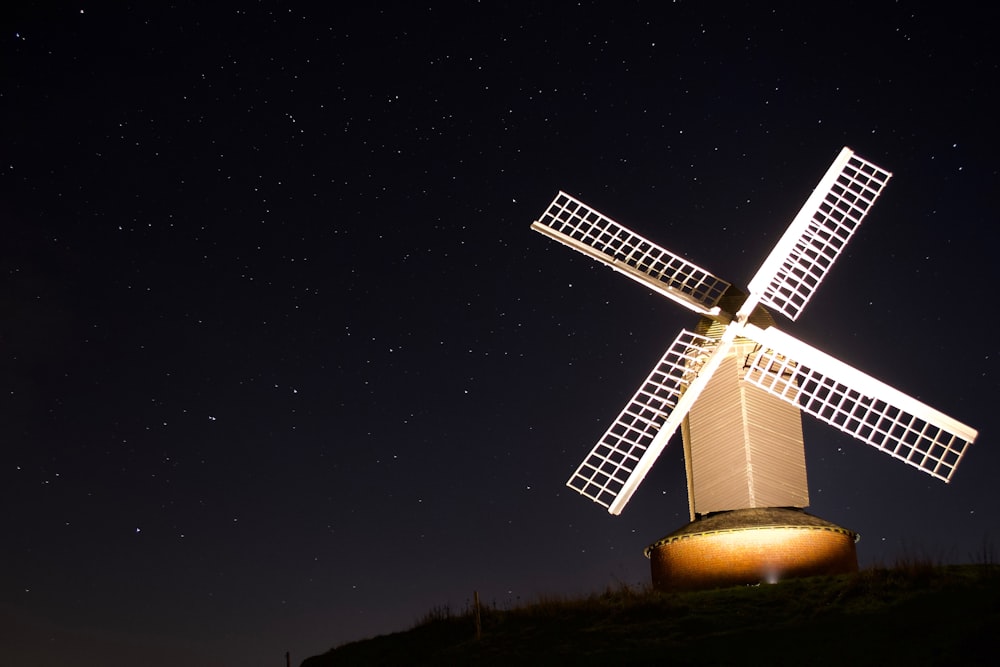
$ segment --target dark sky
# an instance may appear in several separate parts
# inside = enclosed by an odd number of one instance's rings
[[[563,485],[681,327],[693,327],[697,316],[528,229],[560,188],[729,281],[744,285],[844,144],[895,174],[881,199],[800,320],[779,327],[982,431],[951,484],[945,485],[811,419],[804,420],[813,514],[860,532],[862,566],[918,558],[957,563],[1000,557],[998,358],[992,329],[998,192],[998,63],[993,10],[920,3],[644,3],[366,2],[347,9],[339,3],[19,3],[4,9],[0,34],[0,269],[0,461],[3,537],[0,553],[0,639],[6,663],[120,666],[284,665],[353,639],[405,629],[434,607],[464,611],[474,592],[497,607],[649,581],[642,548],[688,521],[681,446],[673,442],[622,515],[614,518]]]

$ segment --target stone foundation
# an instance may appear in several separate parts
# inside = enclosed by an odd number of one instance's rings
[[[756,508],[720,512],[697,520],[645,548],[645,555],[650,559],[653,586],[661,590],[691,590],[774,582],[787,578],[855,572],[858,568],[856,549],[857,534],[796,509],[776,508]]]

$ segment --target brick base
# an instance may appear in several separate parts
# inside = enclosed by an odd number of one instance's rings
[[[646,548],[646,554],[650,559],[653,586],[662,590],[693,590],[765,582],[772,583],[785,578],[854,572],[858,570],[856,547],[857,535],[853,532],[794,509],[765,508],[730,511],[697,520]]]

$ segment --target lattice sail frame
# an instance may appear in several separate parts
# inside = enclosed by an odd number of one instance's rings
[[[560,191],[541,217],[532,224],[532,228],[614,269],[694,311],[704,315],[718,314],[717,303],[730,284],[705,270],[633,232],[564,192]]]
[[[630,401],[567,482],[568,486],[617,514],[631,496],[682,420],[685,414],[675,413],[679,400],[718,345],[719,340],[682,330]]]
[[[948,483],[967,449],[977,436],[977,431],[840,361],[772,327],[764,330],[748,324],[742,334],[761,345],[750,362],[744,379],[859,440]]]
[[[751,294],[759,294],[761,303],[796,320],[873,205],[893,174],[854,154],[850,148],[844,147],[766,259],[749,285]]]
[[[764,332],[748,322],[757,304],[764,304],[794,320],[799,316],[892,175],[844,147],[749,284],[749,295],[735,314],[721,311],[717,304],[731,284],[634,233],[562,191],[532,228],[626,275],[694,311],[728,325],[718,340],[682,331],[633,398],[566,484],[617,514],[623,509],[706,385],[737,337],[755,335],[758,344],[773,333],[779,344],[758,355],[748,375],[756,380],[755,384],[845,432],[946,482],[977,434],[975,430],[770,327]]]

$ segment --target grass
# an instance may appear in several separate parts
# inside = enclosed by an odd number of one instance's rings
[[[1000,625],[1000,567],[990,561],[974,565],[948,566],[914,558],[887,568],[877,567],[846,575],[786,580],[777,584],[672,594],[624,586],[576,599],[547,595],[532,603],[503,610],[490,605],[481,609],[482,638],[475,640],[473,610],[455,613],[447,607],[433,608],[409,630],[345,645],[305,661],[302,667],[331,667],[339,665],[566,665],[635,664],[705,665],[754,664],[785,665],[961,665],[994,664],[987,656]]]

